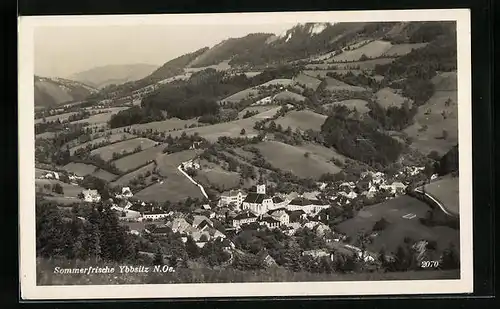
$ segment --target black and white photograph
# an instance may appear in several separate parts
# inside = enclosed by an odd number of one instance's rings
[[[27,299],[144,298],[415,294],[472,292],[472,168],[469,11],[465,10],[409,10],[399,11],[197,14],[20,17],[19,26],[19,55],[20,235],[20,269],[22,297]]]

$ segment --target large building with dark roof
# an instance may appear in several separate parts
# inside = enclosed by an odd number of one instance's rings
[[[273,202],[272,198],[267,195],[263,193],[258,193],[252,192],[247,195],[242,204],[243,206],[243,210],[248,210],[252,212],[257,215],[261,215],[268,212],[268,210],[273,209]]]

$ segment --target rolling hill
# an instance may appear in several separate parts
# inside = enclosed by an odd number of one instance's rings
[[[54,106],[64,103],[83,100],[91,94],[96,92],[98,90],[93,87],[83,83],[71,80],[59,78],[50,78],[35,76],[34,79],[34,98],[35,106],[41,106],[45,107]]]
[[[147,76],[157,69],[158,65],[146,64],[126,64],[124,65],[107,65],[94,68],[81,72],[76,73],[68,77],[72,80],[78,81],[95,87],[100,88],[113,84],[120,84],[141,79]]]

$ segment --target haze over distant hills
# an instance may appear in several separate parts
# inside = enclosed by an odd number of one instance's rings
[[[50,78],[35,76],[34,79],[34,98],[35,106],[39,106],[52,107],[64,103],[83,100],[93,93],[97,92],[97,89],[83,83],[71,80],[59,78]]]
[[[137,63],[139,64],[111,65],[97,67],[84,71],[76,73],[68,77],[68,79],[78,81],[97,88],[101,88],[113,84],[120,84],[141,79],[147,76],[157,69],[160,66],[149,64]]]

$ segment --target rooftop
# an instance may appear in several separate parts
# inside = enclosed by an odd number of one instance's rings
[[[256,204],[262,203],[264,199],[268,199],[270,197],[265,194],[255,193],[249,193],[243,202],[252,203],[258,203]]]
[[[244,212],[246,213],[241,213],[234,217],[234,220],[239,220],[252,218],[256,218],[257,216],[250,212]]]

